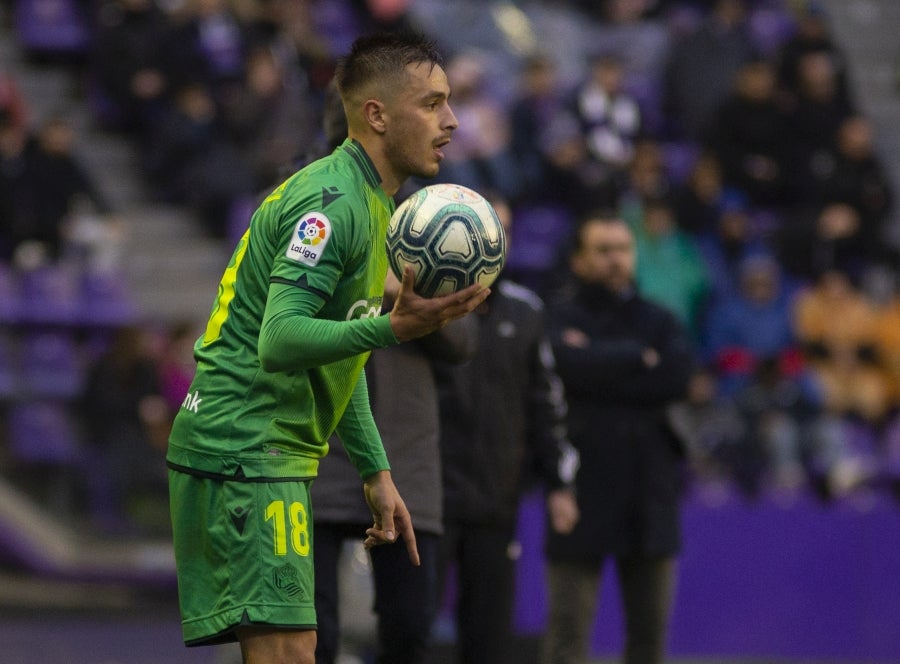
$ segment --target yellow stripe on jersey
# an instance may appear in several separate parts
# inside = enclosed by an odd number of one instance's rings
[[[249,227],[240,240],[219,284],[216,301],[211,312],[202,341],[203,346],[208,345],[220,337],[221,329],[228,317],[230,303],[233,299],[235,294],[234,286],[237,276],[237,272],[248,246]]]

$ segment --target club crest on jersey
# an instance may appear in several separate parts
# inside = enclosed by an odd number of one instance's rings
[[[309,266],[316,266],[330,238],[331,232],[331,223],[325,215],[319,212],[312,212],[304,215],[298,222],[286,252],[286,257]]]

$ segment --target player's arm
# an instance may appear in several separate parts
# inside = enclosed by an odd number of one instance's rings
[[[313,318],[324,303],[323,298],[315,292],[289,284],[273,283],[270,287],[258,345],[258,352],[261,365],[265,371],[293,371],[304,370],[398,343],[387,316],[338,321]]]
[[[404,541],[411,561],[416,566],[420,562],[411,517],[393,482],[385,452],[371,412],[366,380],[363,372],[355,387],[348,406],[338,425],[337,432],[348,455],[364,481],[363,485],[364,495],[373,517],[373,526],[366,531],[365,547],[394,542],[399,535]]]
[[[347,454],[360,476],[364,479],[379,471],[390,469],[387,457],[371,409],[365,373],[362,373],[354,388],[348,405],[338,424],[336,431]]]

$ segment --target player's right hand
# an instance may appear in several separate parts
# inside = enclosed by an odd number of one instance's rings
[[[412,267],[406,265],[396,301],[390,313],[391,327],[397,339],[402,342],[421,337],[441,328],[450,322],[466,315],[483,303],[490,293],[490,289],[479,284],[475,284],[457,292],[425,299],[414,292],[414,272]]]

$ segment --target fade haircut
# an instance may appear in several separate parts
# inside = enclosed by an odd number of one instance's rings
[[[395,33],[381,33],[359,37],[353,44],[349,53],[338,61],[334,77],[338,92],[345,104],[357,102],[356,96],[368,93],[367,88],[372,85],[376,86],[378,93],[383,94],[402,89],[405,85],[408,65],[426,63],[432,68],[436,66],[443,66],[443,59],[433,41],[415,33],[397,32]]]

